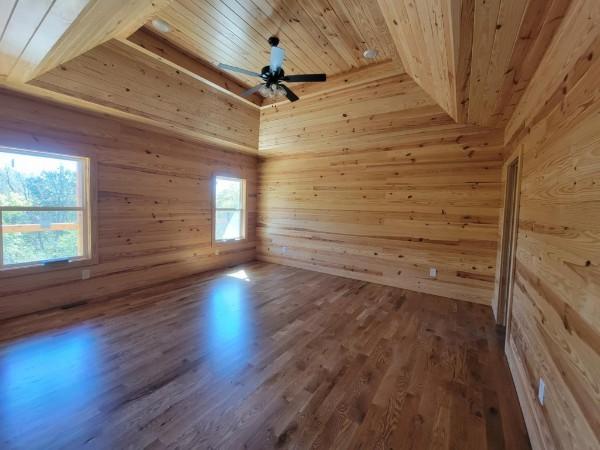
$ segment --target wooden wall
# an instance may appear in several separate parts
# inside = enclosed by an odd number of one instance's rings
[[[252,154],[256,153],[258,140],[259,114],[258,106],[216,87],[212,83],[203,82],[188,71],[173,65],[129,41],[111,40],[42,75],[31,82],[34,88],[42,88],[47,96],[55,95],[58,100],[65,102],[70,99],[76,105],[96,111],[106,112],[119,117],[135,120],[194,138],[200,138]]]
[[[574,1],[510,123],[507,135],[513,137],[509,145],[521,157],[522,169],[516,270],[507,355],[534,449],[600,449],[600,2]],[[546,386],[545,404],[541,406],[537,399],[539,378],[544,378]]]
[[[59,152],[66,151],[91,156],[97,163],[97,186],[98,264],[91,267],[91,279],[81,282],[81,269],[63,269],[36,275],[0,278],[0,319],[82,300],[98,299],[121,292],[203,271],[255,259],[254,233],[256,217],[256,157],[222,150],[216,147],[142,128],[135,124],[83,113],[0,91],[0,145]],[[238,173],[248,180],[249,237],[246,242],[218,248],[211,247],[211,202],[210,179],[215,171]]]
[[[413,82],[406,75],[396,76],[269,108],[262,112],[259,154],[268,155],[259,165],[258,216],[259,259],[481,303],[490,304],[493,292],[503,144],[502,133],[458,125]],[[438,267],[438,279],[429,278],[429,267]]]

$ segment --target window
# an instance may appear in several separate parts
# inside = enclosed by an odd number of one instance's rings
[[[0,209],[1,221],[0,244],[0,269],[4,269],[87,259],[90,258],[89,203],[89,160],[85,158],[5,148],[0,146]]]
[[[215,180],[215,196],[214,203],[215,207],[214,220],[214,235],[216,241],[240,240],[245,238],[245,180],[241,179],[217,176]]]

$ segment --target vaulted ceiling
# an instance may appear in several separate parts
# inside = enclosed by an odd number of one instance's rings
[[[256,95],[245,99],[239,94],[257,80],[216,69],[219,62],[259,71],[269,60],[268,36],[278,35],[286,52],[285,70],[289,73],[326,72],[328,83],[293,85],[301,99],[326,95],[328,91],[361,84],[372,90],[382,80],[408,75],[456,122],[503,129],[510,120],[531,80],[568,13],[579,10],[589,13],[591,24],[600,21],[600,3],[596,0],[373,0],[127,0],[3,0],[0,12],[0,85],[70,104],[155,124],[169,129],[230,144],[248,151],[257,148],[257,120],[260,108],[268,108],[273,103]],[[156,17],[168,22],[172,31],[162,34],[150,25]],[[372,60],[362,57],[365,49],[376,49],[379,55]],[[247,119],[236,126],[227,110]],[[223,108],[224,114],[215,113],[214,108]]]
[[[6,78],[18,82],[25,82],[115,37],[126,37],[134,31],[167,4],[171,0],[57,0],[1,0],[0,5],[0,78]]]
[[[378,0],[406,70],[456,121],[487,126],[505,126],[550,43],[560,23],[571,0]]]

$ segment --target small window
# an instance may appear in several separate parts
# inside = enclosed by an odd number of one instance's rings
[[[215,180],[215,196],[214,203],[215,207],[214,220],[214,231],[215,241],[242,240],[245,236],[245,180],[241,179],[217,176]]]
[[[79,260],[90,258],[89,208],[89,160],[85,158],[35,152],[0,147],[0,209],[1,221],[0,244],[0,269],[5,269]]]

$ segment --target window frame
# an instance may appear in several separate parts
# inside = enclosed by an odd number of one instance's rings
[[[96,166],[95,159],[88,155],[66,149],[59,152],[53,149],[49,150],[26,149],[13,147],[5,145],[0,145],[0,152],[67,160],[81,163],[82,167],[81,173],[78,173],[78,183],[81,183],[81,205],[72,207],[18,206],[7,207],[0,205],[0,216],[5,211],[72,211],[81,213],[81,244],[84,254],[65,261],[41,260],[8,265],[3,264],[3,235],[2,226],[0,221],[0,279],[14,276],[18,276],[62,269],[89,266],[98,262],[96,247],[96,226],[95,222],[96,212]]]
[[[212,242],[213,246],[217,246],[243,242],[247,240],[247,197],[246,182],[248,181],[237,174],[223,173],[215,173],[211,179],[212,185],[212,223],[211,228]],[[223,179],[237,181],[241,181],[241,209],[229,208],[217,208],[216,201],[216,193],[217,179]],[[223,239],[221,240],[216,238],[216,219],[217,211],[240,211],[241,213],[240,221],[241,231],[241,237],[237,239]]]

